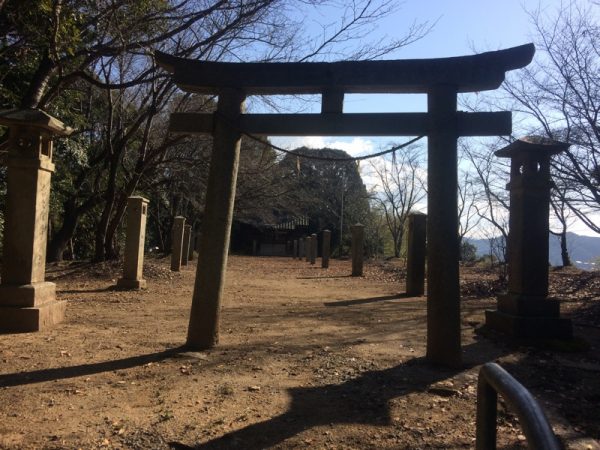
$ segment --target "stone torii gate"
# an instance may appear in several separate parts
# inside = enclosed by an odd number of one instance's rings
[[[290,136],[312,135],[335,136],[428,136],[428,163],[427,280],[427,358],[432,362],[453,366],[461,364],[461,345],[457,187],[457,138],[463,136],[490,136],[511,134],[511,112],[457,112],[457,93],[498,89],[508,70],[521,68],[529,64],[535,51],[533,43],[509,49],[461,57],[415,60],[349,61],[329,63],[228,63],[191,60],[156,52],[155,56],[159,65],[171,73],[176,84],[186,92],[219,96],[215,114],[177,113],[171,115],[170,132],[191,134],[213,134],[213,145],[199,258],[186,345],[196,349],[210,348],[218,343],[220,311],[235,194],[241,135]],[[345,93],[425,93],[428,100],[428,113],[343,113],[343,101]],[[278,95],[283,94],[322,94],[321,114],[244,114],[244,100],[249,95]]]

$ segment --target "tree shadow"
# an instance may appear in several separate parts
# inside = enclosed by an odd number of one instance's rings
[[[340,275],[322,276],[318,276],[300,277],[295,278],[297,279],[303,280],[322,279],[335,279],[350,278],[353,276],[350,274],[346,275]]]
[[[346,300],[330,302],[325,302],[324,305],[329,307],[344,306],[349,306],[356,305],[373,303],[381,301],[402,299],[413,298],[420,298],[411,296],[405,293],[400,293],[386,296],[374,297],[362,299]]]
[[[496,349],[496,354],[490,354],[489,349],[482,351],[480,342],[464,347],[465,357],[468,362],[463,368],[451,369],[443,368],[429,364],[423,357],[413,359],[389,369],[365,372],[360,376],[342,383],[315,387],[305,387],[293,388],[288,391],[292,399],[288,410],[283,414],[226,434],[213,440],[190,447],[177,442],[170,443],[173,449],[219,449],[242,448],[248,450],[270,448],[308,429],[322,425],[355,423],[373,425],[387,425],[391,423],[389,402],[394,398],[416,392],[426,390],[429,385],[454,376],[462,371],[496,358],[501,355],[501,351]]]
[[[57,293],[66,294],[91,293],[100,293],[120,291],[128,291],[128,290],[120,288],[116,285],[112,285],[107,287],[102,288],[86,289],[73,289],[57,290]],[[136,291],[131,291],[134,292]]]
[[[118,370],[128,369],[134,367],[141,366],[148,363],[161,361],[177,355],[188,350],[184,347],[180,346],[158,352],[121,359],[81,365],[38,370],[36,371],[5,374],[0,375],[0,387],[10,387],[77,377]]]

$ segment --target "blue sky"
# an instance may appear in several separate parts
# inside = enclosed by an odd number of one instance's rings
[[[554,9],[561,4],[561,0],[529,1],[524,5],[522,0],[404,0],[397,12],[381,21],[370,37],[374,40],[403,33],[413,21],[425,21],[436,24],[430,33],[421,40],[399,50],[385,59],[431,58],[466,55],[486,51],[511,47],[531,42],[530,26],[526,8]],[[426,95],[346,95],[344,106],[344,112],[395,112],[410,111],[417,112],[426,110]],[[293,147],[305,144],[316,147],[344,143],[344,149],[354,154],[368,153],[371,149],[397,139],[335,138],[309,138],[274,138],[275,143],[289,147]],[[308,107],[304,105],[304,112],[320,112],[320,102],[316,101]],[[313,20],[326,21],[326,17],[314,15]],[[366,145],[365,151],[360,150]]]
[[[478,52],[501,49],[524,44],[531,41],[528,17],[521,0],[404,0],[396,13],[381,21],[369,38],[376,39],[402,34],[414,21],[436,23],[431,32],[421,40],[399,50],[385,59],[429,58],[466,55],[474,53],[474,48]],[[344,112],[395,112],[410,111],[417,112],[426,110],[426,95],[346,95],[344,106]],[[357,138],[297,137],[299,138],[273,138],[276,144],[289,148],[305,145],[316,148],[325,146],[341,148],[354,155],[366,154],[393,141],[401,141],[405,139],[392,137],[385,139]],[[542,8],[553,8],[560,4],[560,0],[547,0],[542,2]],[[316,101],[303,112],[320,112],[320,102]],[[525,7],[532,8],[537,7],[537,2],[529,1]],[[325,21],[328,19],[315,14],[314,21]]]
[[[533,32],[528,12],[538,8],[549,15],[568,0],[528,0],[404,0],[400,9],[396,13],[382,21],[369,37],[376,39],[391,36],[408,28],[413,21],[427,21],[435,24],[431,32],[421,40],[386,57],[390,59],[433,58],[465,55],[516,46],[533,41]],[[288,148],[295,148],[303,145],[315,148],[329,147],[342,149],[354,156],[367,154],[389,147],[391,143],[405,142],[407,138],[336,137],[332,138],[314,136],[293,138],[272,138],[275,144]],[[426,95],[346,95],[344,105],[344,112],[379,112],[426,111]],[[578,224],[571,230],[581,234],[593,234],[586,228]],[[320,112],[320,105],[318,99],[305,112]],[[590,0],[574,0],[583,5],[590,5]],[[363,173],[363,177],[368,185],[370,184],[368,174]],[[594,9],[600,13],[600,6]]]

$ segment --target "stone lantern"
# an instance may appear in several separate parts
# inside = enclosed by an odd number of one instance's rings
[[[548,298],[548,285],[549,251],[548,247],[550,191],[552,184],[550,176],[550,157],[569,148],[568,144],[537,137],[528,137],[516,141],[496,152],[497,156],[511,159],[510,180],[507,187],[510,193],[508,252],[508,292],[498,297],[498,311],[486,311],[486,327],[499,331],[518,338],[569,338],[572,334],[571,320],[560,318],[559,300]]]
[[[44,329],[62,321],[64,317],[66,302],[56,301],[55,284],[45,281],[45,268],[51,174],[54,170],[52,159],[53,137],[69,135],[72,130],[42,111],[34,109],[0,111],[0,125],[9,127],[8,154],[6,159],[7,173],[7,190],[2,261],[2,277],[0,287],[0,332],[30,332]]]

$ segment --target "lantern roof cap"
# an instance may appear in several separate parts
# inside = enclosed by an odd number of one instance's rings
[[[23,109],[13,109],[0,111],[0,125],[11,127],[12,126],[28,126],[38,128],[48,131],[55,135],[64,136],[70,135],[73,131],[73,129],[67,126],[61,121],[39,109],[29,108]]]
[[[542,155],[552,156],[568,149],[570,144],[564,142],[558,141],[541,136],[531,135],[516,140],[504,147],[496,151],[495,155],[499,157],[512,158],[516,156],[531,155],[529,156]]]

